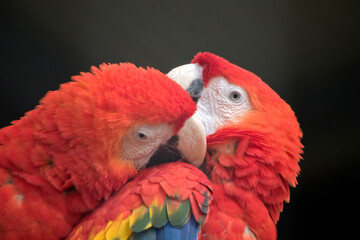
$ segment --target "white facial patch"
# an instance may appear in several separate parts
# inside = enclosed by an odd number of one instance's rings
[[[121,158],[125,160],[132,161],[135,168],[139,169],[145,166],[148,162],[151,157],[161,144],[164,144],[173,135],[174,127],[164,123],[159,125],[143,125],[135,128],[129,131],[124,137],[122,141],[122,149]]]
[[[203,93],[197,103],[196,117],[202,122],[207,136],[214,133],[221,127],[229,123],[239,122],[239,119],[252,109],[247,92],[239,86],[229,83],[225,77],[214,77],[205,88]]]

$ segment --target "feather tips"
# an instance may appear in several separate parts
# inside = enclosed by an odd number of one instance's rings
[[[104,204],[86,218],[74,230],[68,239],[87,239],[90,233],[95,233],[99,239],[115,239],[121,235],[127,237],[122,239],[144,239],[144,236],[151,238],[154,236],[153,228],[161,228],[167,225],[177,228],[182,228],[188,223],[191,218],[198,224],[203,224],[209,211],[209,205],[212,200],[212,191],[211,184],[204,174],[198,169],[191,165],[181,162],[175,162],[177,163],[165,164],[143,170],[131,181],[123,188],[113,196],[107,200]],[[86,232],[82,226],[90,224],[93,226]],[[173,231],[168,228],[168,231]]]
[[[193,216],[192,216],[183,227],[179,228],[173,227],[170,223],[166,224],[163,228],[159,229],[156,229],[156,239],[159,240],[194,240],[198,239],[198,234],[200,227],[199,223],[195,220]]]
[[[176,199],[171,198],[167,198],[166,204],[167,210],[168,215],[171,225],[178,228],[184,226],[188,219],[190,214],[190,203],[188,199],[184,201],[180,201]]]

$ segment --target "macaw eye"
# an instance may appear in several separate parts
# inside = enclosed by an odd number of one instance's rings
[[[139,131],[138,133],[137,131],[137,138],[140,140],[146,140],[147,139],[147,135],[144,133]]]
[[[241,97],[241,96],[240,92],[236,91],[232,91],[229,96],[230,100],[234,101],[234,102],[238,101]]]

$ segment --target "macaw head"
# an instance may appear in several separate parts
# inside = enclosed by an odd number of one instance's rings
[[[59,90],[48,93],[42,100],[36,111],[31,114],[39,114],[40,121],[36,127],[36,138],[44,144],[50,147],[46,149],[50,164],[42,169],[44,175],[57,189],[63,191],[72,186],[83,195],[88,206],[94,207],[103,196],[107,197],[138,170],[146,166],[159,147],[166,145],[171,138],[171,149],[178,150],[184,159],[195,165],[201,164],[205,155],[205,133],[189,134],[202,124],[192,117],[197,107],[189,95],[179,85],[157,70],[150,68],[145,69],[137,67],[129,63],[120,64],[102,64],[100,68],[92,67],[92,73],[83,73],[72,78],[72,82],[63,84]],[[187,146],[190,142],[182,141],[183,136],[191,140],[191,146]]]
[[[277,221],[279,212],[282,208],[282,201],[290,199],[288,185],[296,186],[296,178],[300,170],[298,163],[300,156],[302,145],[300,141],[302,133],[294,113],[287,103],[255,74],[235,65],[220,57],[208,52],[196,54],[191,64],[184,65],[174,69],[167,74],[185,88],[195,82],[202,81],[204,88],[197,91],[202,93],[197,96],[197,111],[195,115],[202,123],[207,136],[207,166],[208,172],[213,182],[223,183],[227,181],[235,183],[236,188],[251,189],[268,207],[273,219]],[[224,158],[225,155],[230,157]]]

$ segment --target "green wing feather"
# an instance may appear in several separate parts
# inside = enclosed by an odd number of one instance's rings
[[[163,227],[169,220],[167,212],[166,203],[166,201],[164,201],[163,205],[160,206],[152,205],[149,207],[150,213],[151,222],[154,227],[159,228]]]
[[[129,183],[122,189],[106,201],[102,207],[101,207],[79,225],[67,239],[89,239],[98,240],[119,239],[124,240],[131,239],[135,240],[140,239],[156,240],[156,232],[154,228],[161,228],[170,222],[172,226],[179,228],[184,226],[192,215],[199,224],[203,225],[209,211],[209,206],[212,200],[211,194],[212,192],[211,183],[200,170],[188,164],[181,162],[176,163],[164,164],[153,168],[142,170],[138,177]],[[100,229],[98,224],[104,226]],[[104,223],[98,220],[104,219]],[[112,216],[109,221],[109,214]],[[97,225],[94,224],[96,219]]]
[[[130,236],[130,240],[144,240],[142,239],[151,240],[156,240],[156,230],[153,228],[151,228],[146,231],[145,231],[138,233],[133,233],[131,237]]]
[[[133,211],[130,217],[130,227],[133,232],[140,232],[147,229],[151,227],[150,215],[149,208],[147,208],[144,204]]]
[[[175,227],[179,228],[184,226],[189,218],[190,212],[190,203],[188,199],[184,201],[180,201],[176,199],[172,198],[167,198],[166,201],[167,212],[169,219],[170,223]]]

